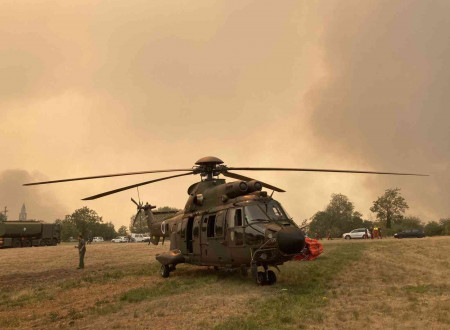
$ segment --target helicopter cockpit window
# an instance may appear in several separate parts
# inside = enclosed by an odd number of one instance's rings
[[[276,221],[281,220],[287,220],[289,219],[283,209],[279,203],[272,200],[267,205],[267,213],[268,215],[271,219]]]
[[[268,222],[269,218],[268,215],[263,211],[259,205],[252,204],[254,205],[245,206],[245,218],[248,223],[258,220],[267,220]]]

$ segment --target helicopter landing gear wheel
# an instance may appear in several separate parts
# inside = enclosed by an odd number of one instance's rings
[[[263,286],[261,285],[265,285],[267,281],[266,282],[266,277],[265,272],[258,272],[257,275],[256,280],[257,284]]]
[[[170,269],[168,265],[161,265],[160,272],[161,276],[164,278],[168,278],[170,274]]]
[[[277,279],[276,274],[271,270],[269,270],[267,274],[268,281],[267,282],[268,285],[274,285],[276,283]]]

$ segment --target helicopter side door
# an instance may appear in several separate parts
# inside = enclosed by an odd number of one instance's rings
[[[250,251],[245,244],[244,237],[244,219],[243,208],[232,208],[228,210],[226,218],[227,225],[226,238],[227,244],[231,253],[231,262],[234,266],[238,266],[249,263],[251,257],[250,255]]]
[[[222,210],[214,214],[208,214],[203,217],[201,235],[201,243],[202,263],[206,265],[223,266],[230,266],[231,260],[231,256],[225,241],[225,227],[226,219],[225,217],[226,211]]]
[[[193,254],[196,261],[200,261],[201,255],[200,233],[200,229],[202,217],[197,215],[194,219],[193,228],[192,241],[193,239]]]

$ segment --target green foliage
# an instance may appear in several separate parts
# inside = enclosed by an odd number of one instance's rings
[[[450,235],[450,218],[440,219],[440,223],[443,228],[443,235]]]
[[[67,240],[71,237],[76,238],[80,232],[84,238],[91,238],[96,236],[100,236],[107,240],[111,239],[117,236],[114,226],[111,222],[103,223],[102,218],[95,211],[85,207],[83,207],[74,211],[71,215],[67,215],[64,220],[56,220],[55,222],[61,225],[61,240]]]
[[[348,198],[348,197],[342,194],[333,194],[330,202],[324,211],[317,212],[313,217],[309,227],[310,236],[314,237],[318,234],[323,237],[327,235],[330,231],[332,237],[340,237],[343,233],[359,227],[369,227],[371,223],[362,219],[362,214],[354,210],[354,205]]]
[[[70,215],[66,215],[65,219],[62,220],[58,219],[54,222],[61,225],[61,241],[65,241],[69,240],[70,237],[75,238],[76,238],[79,233],[79,231],[76,226],[71,220]]]
[[[443,228],[439,223],[435,221],[430,221],[432,222],[427,223],[424,228],[425,235],[430,236],[442,235],[443,233]]]
[[[0,222],[3,221],[7,221],[7,216],[6,216],[2,213],[0,211]]]
[[[88,207],[84,207],[76,210],[70,217],[71,220],[75,225],[81,234],[85,237],[92,236],[93,228],[94,230],[95,225],[101,223],[102,219],[95,211],[88,208]]]
[[[443,219],[442,219],[438,222],[434,221],[427,223],[424,228],[424,231],[427,236],[446,235],[450,235],[450,218],[445,218]]]
[[[373,206],[369,209],[373,212],[377,214],[377,219],[386,223],[386,228],[391,228],[393,222],[401,222],[403,218],[403,215],[409,207],[404,198],[400,194],[400,188],[395,188],[393,189],[387,189],[383,196],[378,197],[378,199],[373,202]]]
[[[137,215],[132,215],[130,218],[130,222],[129,229],[131,233],[147,233],[149,232],[149,228],[148,228],[146,216],[145,216],[143,211],[141,211],[137,217],[135,216]],[[136,217],[136,221],[134,221],[135,217]]]
[[[117,232],[119,236],[126,236],[128,235],[127,228],[125,225],[122,225],[118,230]]]

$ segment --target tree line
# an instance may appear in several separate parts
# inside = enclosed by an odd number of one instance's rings
[[[331,234],[331,237],[341,237],[342,234],[357,228],[369,228],[380,227],[384,235],[390,236],[397,232],[412,229],[422,229],[427,236],[444,235],[450,235],[450,218],[441,219],[438,221],[432,221],[425,224],[420,218],[412,216],[405,216],[405,212],[409,207],[399,188],[386,189],[383,195],[377,198],[370,209],[371,212],[375,213],[377,220],[373,221],[362,218],[362,214],[355,210],[355,207],[348,197],[342,194],[332,194],[330,202],[323,211],[319,211],[313,215],[311,219],[304,220],[302,226],[306,226],[309,236],[314,237],[319,236],[324,237]]]
[[[70,215],[66,215],[64,219],[58,219],[54,222],[61,225],[61,238],[64,242],[71,238],[75,238],[80,234],[87,239],[99,236],[104,238],[106,240],[110,240],[118,236],[127,236],[131,233],[148,233],[149,231],[145,218],[141,212],[134,223],[135,214],[131,216],[129,227],[123,225],[117,230],[112,222],[103,222],[103,218],[97,214],[97,212],[87,207],[83,207],[76,210]],[[167,206],[166,206],[155,209],[155,211],[178,211],[178,209]],[[156,220],[157,219],[165,215],[155,215]]]
[[[397,232],[409,229],[422,229],[427,236],[444,235],[450,235],[450,218],[445,218],[435,221],[424,223],[420,218],[412,216],[405,216],[405,212],[409,207],[399,188],[385,190],[383,195],[377,198],[370,209],[376,216],[376,221],[365,220],[361,213],[355,210],[354,204],[344,194],[332,194],[330,202],[323,211],[318,211],[309,219],[304,220],[301,224],[312,238],[318,235],[325,238],[329,233],[333,237],[341,237],[343,233],[359,228],[372,228],[376,226],[382,228],[383,235],[390,236]],[[61,235],[62,240],[67,240],[71,237],[76,238],[80,232],[86,238],[100,236],[107,240],[120,236],[126,236],[130,233],[148,233],[148,226],[142,211],[131,216],[129,226],[122,226],[116,231],[114,224],[110,222],[104,222],[101,216],[87,207],[83,207],[74,211],[73,213],[55,221],[62,226]],[[164,206],[154,210],[163,212],[179,210],[174,207]],[[155,215],[156,220],[167,215]]]

